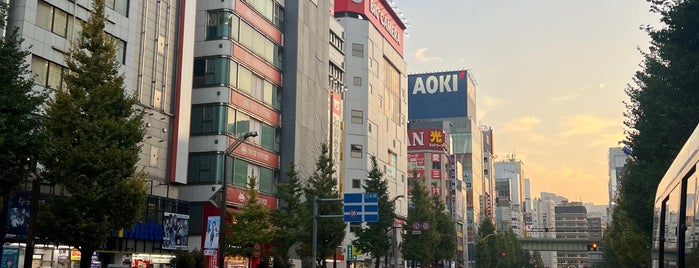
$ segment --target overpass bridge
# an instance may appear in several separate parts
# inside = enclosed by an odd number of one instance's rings
[[[599,241],[595,241],[576,239],[566,239],[544,238],[520,238],[519,242],[523,249],[531,251],[588,251],[588,245],[595,243],[599,243]]]

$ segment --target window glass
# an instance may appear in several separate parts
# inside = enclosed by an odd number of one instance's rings
[[[236,136],[241,136],[249,132],[250,130],[250,117],[240,112],[237,112],[236,115],[236,127],[235,125],[236,131]]]
[[[687,230],[685,234],[685,244],[686,246],[685,251],[688,255],[694,250],[696,246],[699,241],[699,237],[697,237],[699,234],[699,230],[696,223],[699,222],[696,214],[697,210],[697,188],[699,185],[697,185],[697,177],[696,173],[688,178],[686,182],[687,186],[686,203],[685,215]]]
[[[274,171],[266,168],[260,167],[259,170],[260,174],[258,179],[259,183],[259,189],[261,192],[268,193],[274,193],[273,184],[274,186]]]
[[[351,122],[354,123],[360,124],[363,123],[363,111],[359,110],[352,110],[351,113]]]
[[[61,89],[62,81],[62,77],[63,67],[59,65],[52,62],[49,65],[49,71],[48,82],[47,87],[54,89]]]
[[[262,147],[271,150],[275,150],[275,138],[276,130],[275,128],[271,126],[266,124],[262,124],[261,135],[261,143]]]
[[[362,145],[356,144],[352,144],[351,147],[351,157],[356,158],[362,158],[363,154],[362,153]]]
[[[43,1],[39,1],[38,4],[37,8],[36,25],[46,30],[51,31],[52,29],[51,24],[52,26],[53,14],[53,7],[45,2]]]
[[[272,84],[266,81],[264,81],[263,88],[264,86],[263,92],[264,90],[263,96],[263,100],[265,104],[269,105],[274,107],[275,106],[274,101],[275,103],[274,95],[275,97],[276,93]]]
[[[238,88],[239,90],[247,93],[250,94],[252,86],[252,74],[248,69],[244,68],[239,68],[238,73]]]
[[[66,12],[63,11],[58,9],[54,9],[53,28],[53,32],[63,37],[66,37],[67,27],[68,16]]]
[[[247,186],[248,167],[248,163],[239,159],[235,159],[234,165],[233,184],[239,186],[243,186],[243,187]]]
[[[32,73],[34,76],[34,81],[37,85],[44,86],[44,88],[47,84],[48,76],[48,61],[44,59],[34,56],[33,55],[31,65]]]
[[[228,79],[228,83],[230,86],[237,87],[237,79],[238,69],[238,65],[236,62],[229,60],[227,60],[230,66],[230,69],[228,73],[229,75]]]
[[[235,126],[236,118],[235,120],[236,110],[229,108],[227,108],[227,121],[226,119],[227,124],[226,133],[229,134],[233,135],[235,132]]]
[[[225,58],[216,58],[212,59],[208,59],[207,62],[206,85],[227,85],[228,83],[227,79],[230,77],[229,60]]]
[[[665,203],[666,209],[665,213],[666,213],[664,225],[665,241],[664,246],[666,255],[665,260],[672,258],[674,257],[669,255],[677,254],[676,252],[678,245],[678,228],[679,220],[678,218],[679,214],[680,194],[681,190],[679,185],[674,188],[670,194],[667,202]]]

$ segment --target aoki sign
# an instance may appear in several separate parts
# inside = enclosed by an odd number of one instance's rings
[[[437,119],[459,117],[468,117],[467,110],[469,103],[468,91],[473,89],[468,89],[469,81],[469,77],[466,70],[460,71],[444,72],[436,73],[414,74],[408,76],[408,89],[410,94],[408,96],[408,114],[409,120],[430,119]],[[473,104],[475,106],[475,99]]]

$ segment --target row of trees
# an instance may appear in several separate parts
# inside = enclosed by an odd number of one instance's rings
[[[642,69],[635,73],[632,84],[628,85],[625,91],[629,98],[629,102],[625,103],[627,110],[625,114],[626,137],[624,143],[631,151],[623,173],[620,179],[620,193],[613,211],[613,219],[606,231],[603,243],[605,263],[608,267],[645,267],[649,265],[649,249],[653,240],[653,217],[654,196],[659,182],[685,142],[699,122],[699,72],[699,0],[647,0],[650,4],[652,12],[660,15],[661,26],[656,28],[649,26],[642,27],[651,38],[651,44],[647,51],[641,51],[644,58],[641,65]],[[485,253],[486,241],[478,241],[477,246],[477,254],[486,254],[483,258],[497,256],[491,252]],[[687,260],[688,266],[699,265],[699,254],[692,253]],[[489,243],[495,236],[487,236]]]
[[[345,237],[346,225],[342,218],[324,218],[318,220],[317,259],[309,260],[312,255],[312,213],[314,198],[331,199],[340,198],[332,162],[328,154],[328,147],[324,143],[321,147],[321,153],[316,163],[316,170],[308,179],[306,183],[302,183],[293,164],[287,172],[285,182],[278,184],[278,196],[282,207],[271,211],[259,202],[255,188],[255,178],[250,176],[247,196],[248,203],[237,212],[232,212],[233,221],[226,224],[223,231],[227,233],[225,246],[227,255],[244,256],[249,258],[258,253],[264,263],[273,256],[273,267],[292,267],[290,261],[293,255],[304,260],[315,261],[319,267],[325,267],[327,258],[336,255]],[[405,233],[402,250],[403,258],[426,264],[437,264],[452,258],[456,249],[456,236],[455,225],[441,200],[437,197],[431,197],[423,183],[418,182],[412,186],[412,204],[408,214],[408,222],[432,222],[432,228],[419,234]],[[372,166],[368,173],[368,178],[363,188],[365,192],[378,192],[379,222],[368,222],[363,226],[349,229],[357,236],[351,243],[360,251],[371,255],[374,261],[375,267],[379,267],[382,257],[387,264],[394,245],[391,240],[396,228],[408,230],[411,225],[394,226],[395,213],[394,200],[389,200],[387,182],[379,168],[375,157],[371,157]],[[319,215],[343,215],[343,206],[341,202],[319,202]]]
[[[489,218],[484,218],[479,225],[479,229],[475,244],[475,260],[478,267],[545,267],[540,254],[537,250],[532,254],[522,248],[516,235],[512,232],[496,232],[494,224]]]
[[[626,103],[625,124],[627,128],[625,143],[632,151],[620,180],[620,193],[613,211],[613,218],[605,234],[603,246],[605,262],[610,267],[644,267],[648,265],[649,251],[653,237],[653,198],[659,182],[667,169],[699,121],[699,69],[699,0],[647,0],[651,6],[651,11],[660,15],[662,25],[657,28],[647,26],[643,28],[651,38],[651,44],[648,51],[641,52],[644,58],[641,70],[635,73],[632,84],[625,89],[631,101]],[[688,263],[699,264],[699,260],[688,260]]]
[[[65,59],[68,69],[62,73],[62,88],[49,92],[34,87],[32,74],[26,61],[31,53],[23,47],[23,41],[17,29],[9,29],[9,34],[0,40],[0,148],[0,194],[5,202],[19,190],[19,186],[27,182],[28,172],[37,173],[34,185],[47,184],[55,188],[57,195],[49,199],[39,210],[37,223],[39,236],[47,242],[70,245],[79,249],[83,256],[89,256],[117,230],[129,228],[138,220],[145,206],[147,196],[145,174],[135,169],[145,131],[141,113],[135,112],[136,99],[125,91],[114,44],[104,31],[105,25],[104,0],[94,0],[90,18],[82,24],[80,38],[71,48]],[[4,27],[8,6],[3,3],[0,7],[0,26]],[[80,267],[89,268],[91,259],[81,258]],[[43,166],[42,171],[34,170],[37,162]],[[4,228],[0,238],[5,238]]]

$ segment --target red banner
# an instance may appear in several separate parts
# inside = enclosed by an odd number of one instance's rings
[[[241,206],[247,204],[247,194],[248,194],[247,190],[240,189],[235,187],[228,187],[227,196],[227,201]],[[271,196],[269,196],[263,193],[258,192],[257,196],[261,205],[265,206],[271,209],[277,209],[277,199]]]
[[[422,170],[416,170],[417,172],[417,177],[420,178],[425,178],[425,171],[424,169]],[[408,179],[412,179],[415,177],[413,175],[414,171],[412,170],[408,170],[407,173],[408,173],[407,175]]]
[[[448,138],[446,133],[442,130],[436,129],[414,129],[412,130],[408,130],[408,139],[407,141],[408,151],[421,150],[426,150],[443,152],[447,152],[448,148],[449,148],[448,143],[449,138]]]
[[[275,154],[254,146],[250,145],[246,143],[243,143],[234,150],[234,154],[243,157],[269,166],[275,168],[279,168],[279,157]],[[231,144],[235,140],[231,138],[231,142],[228,143]]]
[[[425,154],[423,153],[408,153],[407,155],[407,159],[408,171],[412,171],[414,169],[424,169],[425,163]]]
[[[440,170],[431,170],[431,176],[429,176],[433,179],[441,179],[442,177],[442,171]]]
[[[230,102],[236,106],[250,113],[260,117],[267,121],[273,125],[278,126],[280,125],[280,116],[278,112],[259,103],[240,93],[236,91],[231,91],[231,98]]]

